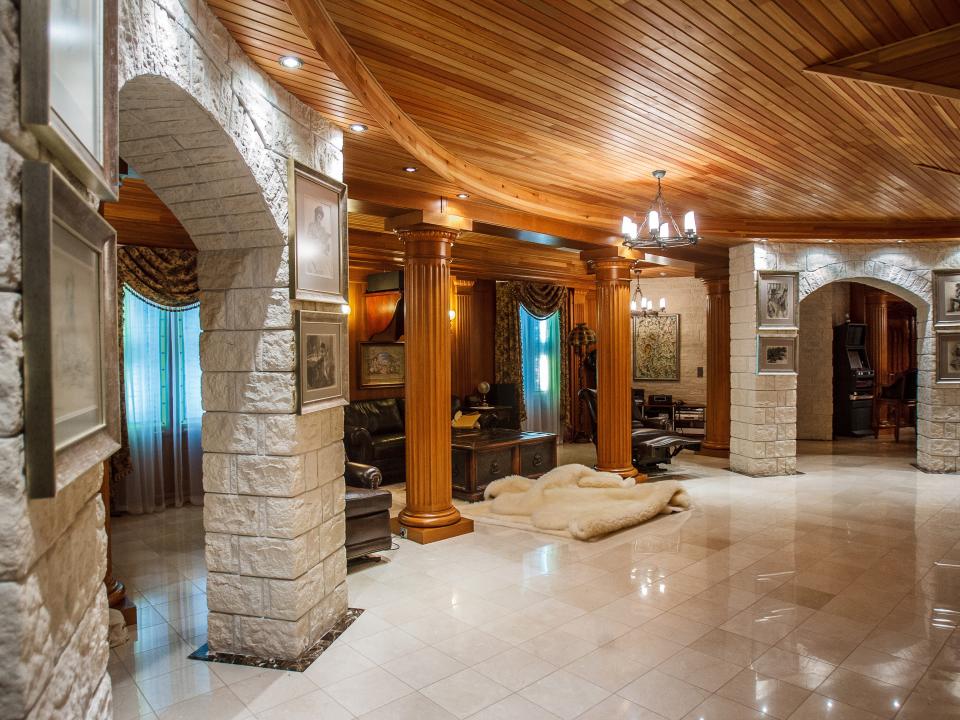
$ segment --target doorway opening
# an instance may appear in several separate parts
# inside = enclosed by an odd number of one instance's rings
[[[848,454],[861,455],[881,454],[914,457],[916,449],[917,361],[917,308],[909,301],[886,289],[854,281],[837,281],[825,285],[806,296],[800,303],[797,392],[797,425],[798,455]]]

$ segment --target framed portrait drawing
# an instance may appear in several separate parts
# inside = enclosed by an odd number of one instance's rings
[[[359,387],[367,388],[403,386],[405,381],[405,347],[403,342],[359,342]]]
[[[758,341],[758,374],[797,374],[797,336],[759,336]]]
[[[298,310],[296,316],[296,335],[298,366],[298,412],[302,414],[347,404],[348,400],[348,349],[346,315],[341,313]]]
[[[73,173],[103,200],[116,201],[118,186],[118,0],[32,0],[21,3],[21,121]]]
[[[116,282],[115,231],[50,164],[31,161],[24,163],[22,176],[24,395],[26,477],[31,497],[51,497],[85,471],[106,459],[119,448],[118,340]]]
[[[632,337],[633,381],[678,381],[680,377],[680,316],[676,314],[649,316],[634,314],[631,319]]]
[[[938,326],[960,326],[960,270],[934,270],[933,274],[934,292],[934,323]]]
[[[798,296],[799,274],[795,272],[771,272],[761,271],[758,278],[757,293],[757,324],[759,330],[798,330],[798,320],[797,311],[799,300]]]
[[[938,383],[960,383],[960,331],[938,333],[936,350],[937,362],[937,374],[936,379]]]
[[[348,292],[347,251],[347,189],[345,185],[289,158],[288,169],[289,224],[291,298],[346,305]]]

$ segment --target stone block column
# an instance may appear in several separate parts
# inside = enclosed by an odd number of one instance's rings
[[[757,375],[757,269],[761,267],[763,250],[754,244],[736,246],[730,250],[730,387],[731,406],[730,441],[730,466],[732,470],[753,476],[767,476],[796,473],[796,375]]]
[[[201,298],[201,358],[204,413],[202,434],[205,508],[209,644],[211,651],[266,657],[296,658],[318,640],[347,610],[344,504],[342,407],[301,415],[296,414],[296,360],[294,330],[294,302],[289,299],[286,251],[282,246],[199,252],[198,263]]]
[[[633,259],[616,256],[595,259],[598,326],[597,367],[597,470],[616,473],[624,477],[637,477],[639,482],[647,478],[632,465],[631,431],[632,373],[630,311],[630,275]]]
[[[451,431],[451,370],[450,265],[453,243],[459,235],[459,229],[422,223],[397,228],[406,252],[404,283],[406,373],[405,394],[406,468],[406,504],[396,521],[398,531],[417,542],[428,543],[473,531],[473,521],[461,517],[452,502]]]
[[[722,274],[704,279],[707,290],[707,398],[705,439],[702,444],[703,454],[721,457],[729,456],[730,446],[730,289],[728,272],[724,270]]]

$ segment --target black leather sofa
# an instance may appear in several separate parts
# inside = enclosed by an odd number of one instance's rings
[[[403,398],[353,401],[344,410],[344,442],[347,459],[352,462],[375,466],[381,471],[383,483],[403,482],[405,478],[405,405]],[[497,423],[496,414],[487,414],[480,418],[482,428]],[[451,419],[461,407],[459,398],[451,397]]]
[[[662,421],[637,419],[634,413],[632,424],[632,461],[634,466],[638,468],[656,469],[660,463],[669,464],[675,456],[684,449],[699,450],[701,446],[700,440],[682,436],[666,430]],[[585,388],[580,391],[578,397],[587,405],[590,422],[591,438],[595,446],[597,441],[597,393],[595,389]]]
[[[348,560],[367,555],[371,553],[391,549],[392,545],[392,537],[389,511],[392,504],[392,494],[388,491],[379,488],[381,477],[380,471],[375,467],[347,461],[345,465],[345,481],[346,485],[345,502],[345,547]]]

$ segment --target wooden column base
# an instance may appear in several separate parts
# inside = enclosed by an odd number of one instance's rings
[[[639,472],[635,467],[631,466],[623,468],[611,467],[603,467],[598,464],[593,468],[599,472],[607,472],[617,474],[624,478],[632,477],[637,478],[637,482],[642,482],[646,480],[647,476]]]
[[[710,443],[704,440],[701,444],[701,448],[697,454],[713,457],[725,458],[729,457],[730,452],[729,445],[723,445]]]
[[[392,532],[420,544],[427,544],[474,532],[474,523],[472,519],[462,517],[454,524],[437,527],[415,527],[402,524],[399,517],[393,517],[390,522]]]
[[[110,578],[105,582],[108,596],[108,604],[111,609],[120,610],[124,617],[125,624],[129,626],[137,624],[137,610],[136,606],[127,595],[124,584],[118,580]]]

